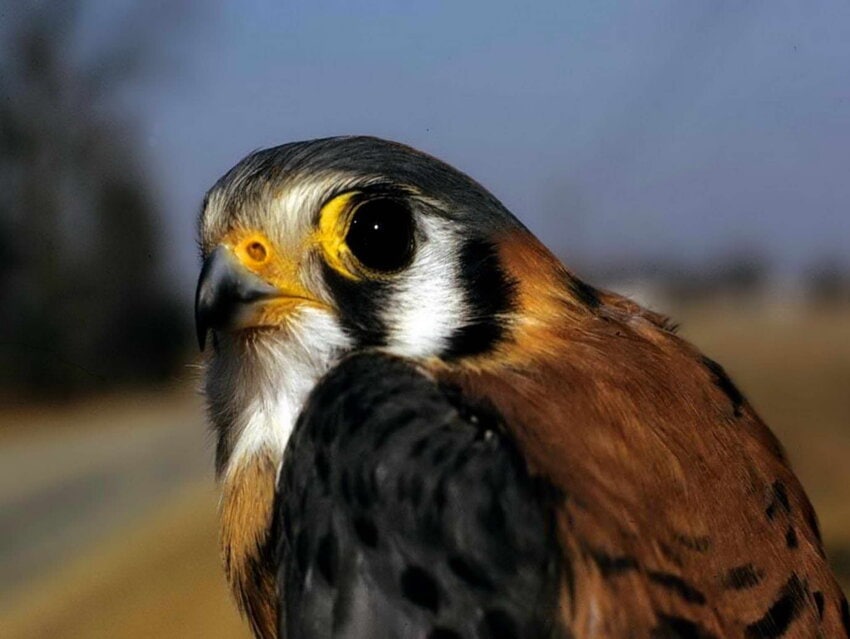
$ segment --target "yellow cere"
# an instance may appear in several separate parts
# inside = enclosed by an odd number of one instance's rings
[[[224,238],[222,243],[232,251],[242,265],[255,274],[278,288],[281,292],[281,298],[289,297],[294,298],[312,298],[300,283],[297,260],[275,250],[271,242],[262,234],[256,231],[243,229],[235,229]]]
[[[234,252],[240,261],[247,267],[254,269],[261,267],[270,259],[272,251],[268,241],[265,237],[257,233],[248,233],[246,236],[240,237],[233,247]]]
[[[351,272],[343,258],[347,254],[348,250],[345,240],[348,224],[350,220],[350,203],[356,192],[348,192],[335,197],[326,203],[322,208],[320,212],[318,229],[311,235],[311,243],[321,246],[326,261],[329,266],[342,275],[350,279],[358,279],[357,275]]]
[[[296,310],[305,305],[326,308],[326,305],[301,283],[300,264],[302,255],[293,255],[286,251],[278,251],[266,236],[253,229],[238,228],[229,232],[222,240],[221,244],[229,249],[243,267],[275,287],[279,293],[246,308],[240,321],[241,328],[277,327],[284,325]]]

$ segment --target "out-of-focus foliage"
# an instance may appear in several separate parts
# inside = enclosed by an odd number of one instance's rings
[[[152,19],[134,15],[125,28],[95,50],[82,55],[76,42],[83,23],[78,2],[12,3],[0,3],[5,15],[15,14],[16,20],[5,25],[0,56],[0,321],[0,388],[37,395],[65,394],[129,382],[150,381],[166,377],[177,364],[187,336],[185,312],[168,292],[157,230],[155,194],[144,168],[133,120],[121,111],[116,96],[140,79],[159,36]]]
[[[808,270],[808,288],[811,301],[816,304],[827,305],[833,305],[850,302],[850,274],[842,268],[839,259],[826,257],[811,266]]]

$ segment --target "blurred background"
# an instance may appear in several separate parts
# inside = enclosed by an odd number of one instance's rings
[[[204,191],[251,149],[299,139],[353,133],[395,138],[445,159],[484,183],[568,264],[595,284],[617,290],[679,320],[683,334],[724,365],[782,440],[819,512],[829,555],[846,589],[850,586],[850,79],[850,4],[843,2],[541,2],[519,9],[500,2],[439,3],[349,2],[63,0],[59,2],[0,0],[0,633],[5,637],[247,637],[229,599],[217,556],[211,440],[204,430],[190,322],[198,261],[194,226]]]

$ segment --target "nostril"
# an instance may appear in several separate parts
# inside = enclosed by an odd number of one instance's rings
[[[260,242],[255,240],[249,243],[246,248],[246,252],[251,259],[257,262],[261,262],[265,260],[267,256],[267,251],[265,246]]]

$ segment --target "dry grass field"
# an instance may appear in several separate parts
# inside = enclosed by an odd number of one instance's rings
[[[208,481],[198,480],[189,482],[151,512],[141,513],[131,526],[121,527],[15,592],[0,605],[0,634],[7,639],[82,638],[203,637],[210,639],[248,637],[228,598],[218,560],[215,537],[215,491]],[[830,555],[846,589],[850,586],[850,347],[850,310],[741,309],[734,307],[691,307],[677,314],[683,334],[724,365],[784,443],[817,508]]]

